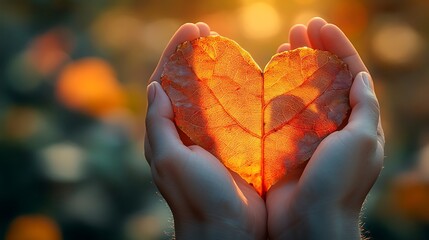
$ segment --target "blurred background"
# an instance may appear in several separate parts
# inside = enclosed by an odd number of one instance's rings
[[[294,23],[306,23],[311,17],[320,16],[340,26],[354,43],[373,75],[382,109],[382,118],[387,140],[385,166],[367,201],[362,219],[367,235],[374,239],[429,239],[429,1],[425,0],[329,0],[325,1],[307,0],[210,0],[206,1],[188,0],[104,0],[81,1],[77,0],[1,0],[0,5],[0,238],[10,240],[32,239],[43,240],[78,239],[171,239],[173,228],[171,213],[153,183],[143,153],[144,120],[146,105],[146,82],[154,69],[165,45],[177,28],[185,22],[206,21],[216,32],[235,40],[250,53],[261,66],[265,65],[281,43],[287,41],[288,30]]]

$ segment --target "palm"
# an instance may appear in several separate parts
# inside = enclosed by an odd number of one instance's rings
[[[192,167],[186,169],[181,175],[186,178],[185,186],[194,186],[191,188],[183,188],[183,194],[193,197],[190,200],[192,205],[199,209],[210,210],[205,213],[208,217],[214,216],[220,220],[225,220],[239,218],[246,222],[248,227],[247,231],[251,230],[258,236],[262,236],[265,234],[266,222],[265,223],[266,215],[265,204],[263,200],[251,186],[236,174],[226,169],[215,157],[205,150],[198,146],[190,146],[187,158],[192,162]]]
[[[299,178],[290,178],[279,183],[269,190],[267,197],[267,203],[268,212],[270,216],[269,223],[271,230],[277,235],[285,229],[285,218],[296,218],[296,214],[301,214],[319,209],[331,210],[330,206],[337,206],[351,209],[351,213],[357,218],[360,210],[360,206],[377,176],[379,169],[366,165],[367,161],[359,162],[354,160],[354,155],[358,154],[362,151],[362,147],[346,129],[335,133],[327,137],[319,146]],[[363,159],[370,159],[374,156],[362,156]],[[347,205],[341,205],[343,201]],[[367,176],[363,180],[362,176]],[[349,150],[354,148],[357,150]]]

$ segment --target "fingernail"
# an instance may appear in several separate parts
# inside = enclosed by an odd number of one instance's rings
[[[151,83],[147,86],[147,90],[148,102],[150,106],[153,102],[155,98],[156,94],[156,88],[155,84],[157,83],[153,82]]]
[[[366,72],[362,72],[360,73],[363,81],[366,87],[372,91],[373,91],[373,88],[369,78],[370,78],[369,74]]]

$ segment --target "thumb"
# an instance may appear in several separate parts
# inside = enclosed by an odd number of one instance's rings
[[[173,121],[174,115],[170,100],[158,82],[155,81],[147,86],[148,104],[148,108],[146,118],[146,132],[151,149],[151,155],[158,155],[174,149],[181,143],[180,139]]]
[[[352,110],[346,129],[353,130],[357,130],[361,131],[366,130],[370,133],[376,133],[379,124],[380,112],[379,104],[375,94],[373,86],[374,86],[373,82],[370,76],[367,72],[359,72],[356,76],[351,89],[350,96],[350,102]]]

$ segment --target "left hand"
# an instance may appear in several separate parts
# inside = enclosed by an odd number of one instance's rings
[[[164,52],[159,64],[151,78],[148,88],[148,99],[149,105],[146,120],[146,129],[145,154],[151,169],[154,181],[170,207],[174,217],[176,235],[177,239],[266,239],[266,216],[265,203],[251,186],[236,174],[231,172],[217,159],[211,154],[197,145],[185,146],[180,138],[173,120],[174,116],[170,100],[158,82],[160,78],[162,67],[179,43],[210,34],[210,30],[206,24],[198,23],[196,24],[185,24],[175,34]]]

